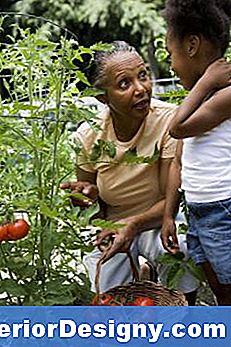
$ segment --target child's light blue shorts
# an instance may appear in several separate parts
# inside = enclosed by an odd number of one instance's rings
[[[197,264],[209,261],[217,276],[220,283],[227,284],[231,284],[231,198],[229,198],[224,200],[207,203],[187,203],[189,211],[189,230],[187,234],[187,243],[189,256],[191,256]]]

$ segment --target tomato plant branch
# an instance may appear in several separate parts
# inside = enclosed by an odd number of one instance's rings
[[[13,301],[10,294],[9,295],[8,291],[6,291],[6,294],[8,298],[10,303],[13,304]],[[3,278],[1,272],[0,273],[0,279],[3,283]]]
[[[0,244],[0,251],[6,267],[7,267],[8,272],[10,277],[14,282],[15,280],[15,279],[11,270],[9,266],[7,266],[8,262],[7,257],[4,251],[1,242]],[[22,303],[20,298],[18,296],[17,299],[20,306]]]

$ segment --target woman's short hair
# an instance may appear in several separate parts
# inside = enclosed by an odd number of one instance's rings
[[[112,58],[116,56],[121,53],[131,53],[139,55],[135,48],[124,41],[112,41],[114,42],[110,43],[111,47],[107,50],[103,51],[96,51],[94,54],[93,58],[89,67],[86,72],[86,75],[89,81],[94,87],[98,88],[102,88],[103,86],[103,80],[105,76],[105,71],[106,63]]]

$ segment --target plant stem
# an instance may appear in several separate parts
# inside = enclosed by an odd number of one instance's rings
[[[13,274],[7,264],[7,262],[8,264],[7,257],[4,251],[1,242],[0,244],[0,251],[6,267],[7,267],[10,277],[14,282],[15,280]],[[22,305],[22,302],[20,298],[18,296],[17,298],[19,305]],[[11,302],[12,304],[12,301]]]

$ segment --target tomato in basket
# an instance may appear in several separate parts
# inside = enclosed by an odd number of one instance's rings
[[[132,304],[135,306],[155,306],[155,304],[154,300],[148,297],[143,296],[139,296],[135,298]]]
[[[107,294],[104,294],[97,296],[93,299],[92,304],[92,305],[103,306],[109,306],[111,301],[113,300],[113,297],[111,295]]]

